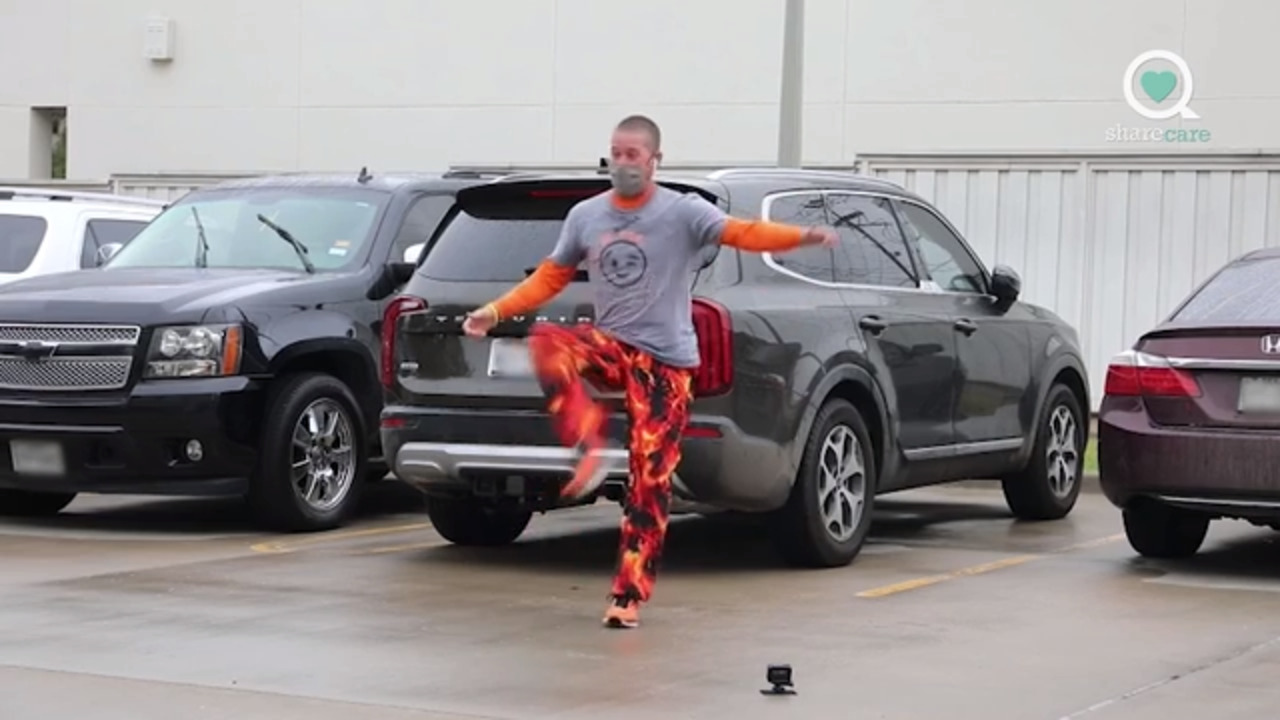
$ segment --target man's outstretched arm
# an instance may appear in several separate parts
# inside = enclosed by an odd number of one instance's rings
[[[779,252],[789,250],[804,245],[822,243],[827,236],[817,229],[766,221],[751,221],[729,217],[724,220],[720,238],[721,244],[752,252]]]
[[[538,308],[551,300],[569,285],[576,271],[576,265],[562,265],[549,258],[543,260],[532,274],[503,296],[485,306],[493,313],[494,321],[526,313]]]
[[[762,220],[749,220],[730,216],[714,204],[700,197],[691,195],[686,198],[685,209],[699,245],[720,244],[751,252],[784,252],[801,246],[821,244],[833,246],[839,237],[834,230],[824,227],[807,227]]]

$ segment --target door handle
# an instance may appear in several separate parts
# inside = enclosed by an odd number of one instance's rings
[[[979,327],[971,321],[963,318],[958,320],[953,324],[953,328],[967,336],[969,336],[976,332]]]
[[[887,327],[887,323],[876,316],[863,316],[858,322],[860,328],[869,332],[874,335],[880,335]]]

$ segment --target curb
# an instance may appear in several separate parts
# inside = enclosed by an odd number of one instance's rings
[[[986,489],[999,488],[999,480],[963,480],[945,484],[957,487],[975,489]],[[1081,493],[1100,494],[1101,490],[1097,474],[1085,474],[1082,478],[1081,489]]]

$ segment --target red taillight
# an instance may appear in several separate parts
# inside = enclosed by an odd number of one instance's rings
[[[1104,394],[1111,396],[1142,397],[1199,397],[1201,393],[1200,387],[1193,376],[1185,371],[1172,367],[1163,358],[1133,351],[1128,351],[1115,357],[1108,367],[1104,387]]]
[[[395,376],[396,359],[395,350],[399,319],[406,313],[427,309],[427,304],[424,299],[413,296],[403,295],[392,299],[384,310],[381,327],[381,382],[384,387],[389,389],[393,387]]]
[[[713,426],[689,425],[684,429],[683,436],[687,438],[702,439],[717,439],[723,436],[719,428]]]
[[[733,381],[733,358],[732,325],[730,314],[723,306],[703,298],[693,300],[693,321],[698,340],[701,363],[693,378],[693,389],[695,396],[706,396],[722,394],[729,390]]]

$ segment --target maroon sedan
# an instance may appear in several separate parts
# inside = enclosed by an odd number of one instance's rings
[[[1123,510],[1124,528],[1132,548],[1144,556],[1167,558],[1191,556],[1199,550],[1212,519],[1234,518],[1280,529],[1280,249],[1254,251],[1229,263],[1195,291],[1161,325],[1143,335],[1131,349],[1115,357],[1108,369],[1098,419],[1098,451],[1100,484],[1108,500]]]

